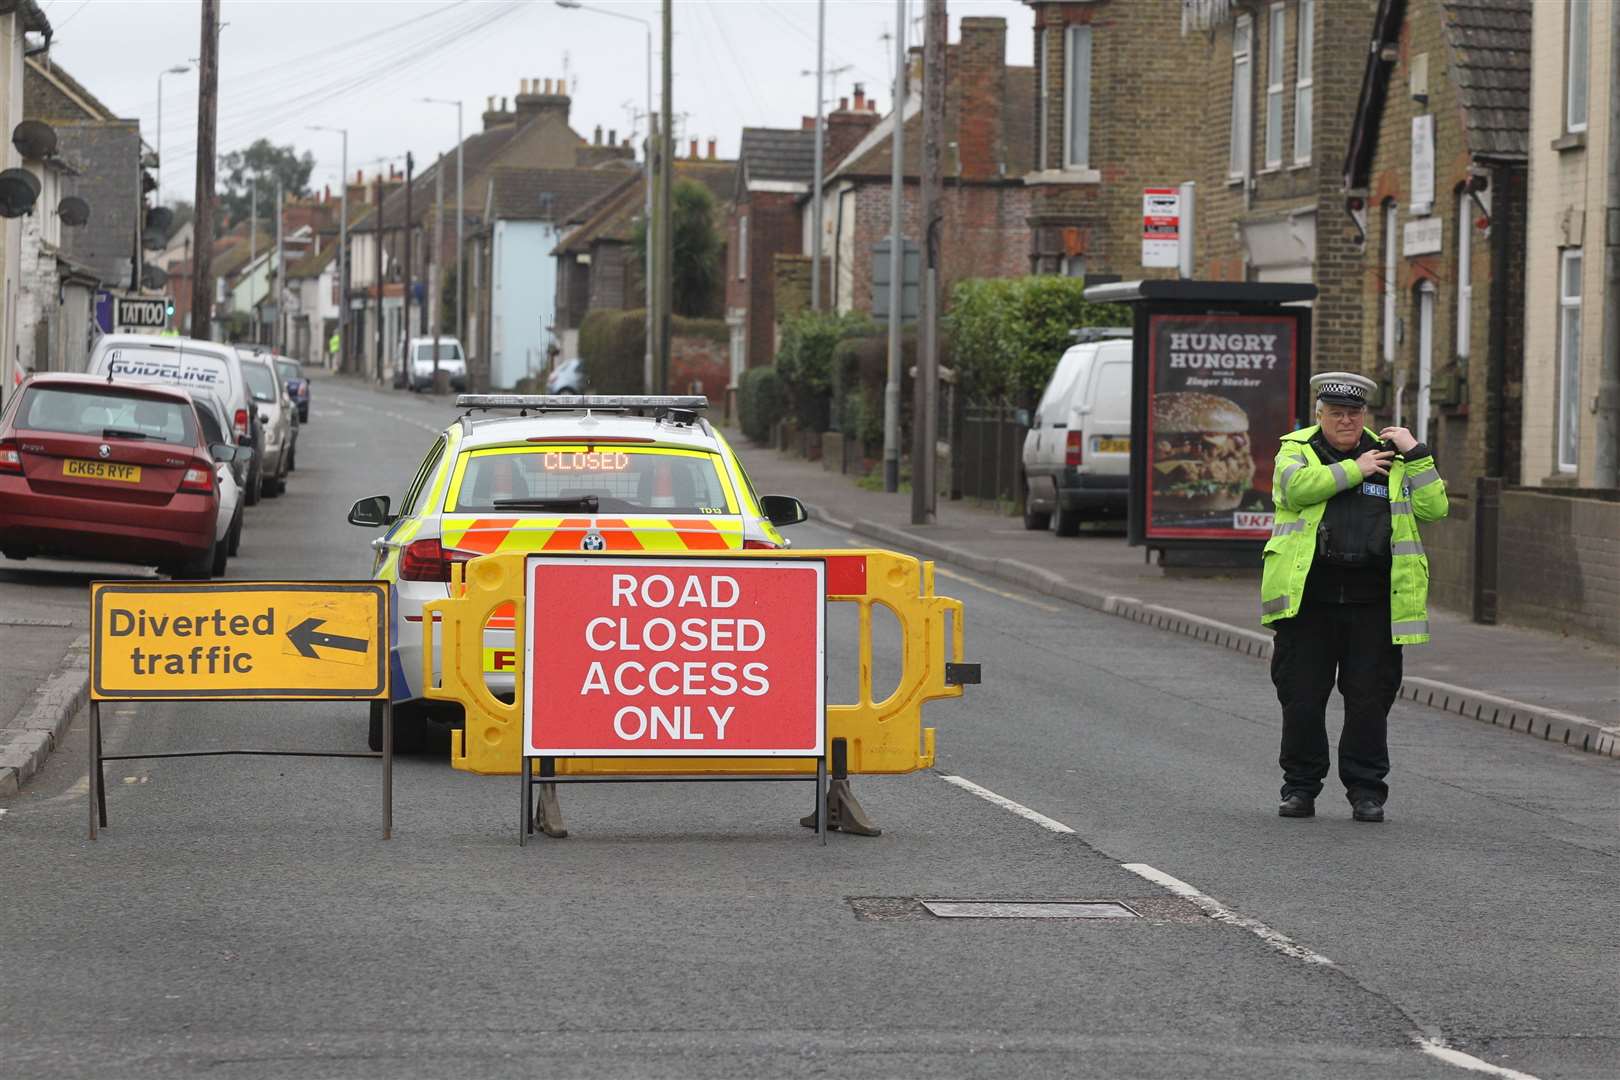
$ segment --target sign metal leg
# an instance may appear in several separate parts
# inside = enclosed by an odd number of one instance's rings
[[[384,702],[383,715],[383,836],[385,840],[391,839],[393,811],[393,770],[394,740],[392,702],[391,697]]]
[[[100,729],[99,702],[93,700],[89,703],[87,741],[87,779],[88,783],[87,800],[89,820],[88,825],[88,836],[91,841],[96,841],[98,837],[98,800],[101,793],[100,772]]]
[[[522,767],[519,774],[522,794],[519,829],[519,845],[525,847],[527,836],[533,829],[533,818],[531,802],[532,766],[533,759],[525,755],[522,759]]]
[[[827,845],[828,822],[827,817],[827,769],[826,756],[817,757],[817,769],[816,788],[817,792],[816,809],[816,829],[821,845]]]

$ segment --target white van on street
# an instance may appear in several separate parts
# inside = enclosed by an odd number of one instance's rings
[[[1065,351],[1043,393],[1027,432],[1022,455],[1025,490],[1024,527],[1035,531],[1055,525],[1059,536],[1074,536],[1085,519],[1122,516],[1126,513],[1129,481],[1132,344],[1130,329],[1088,328],[1080,332],[1081,341]]]

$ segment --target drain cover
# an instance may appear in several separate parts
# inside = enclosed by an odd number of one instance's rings
[[[944,918],[1028,919],[1089,919],[1140,918],[1139,913],[1122,903],[1110,901],[1033,901],[924,899],[919,902],[934,916]]]

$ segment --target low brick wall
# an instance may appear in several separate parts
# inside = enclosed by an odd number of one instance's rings
[[[1499,614],[1503,620],[1620,644],[1620,502],[1521,489],[1504,491],[1501,504]]]

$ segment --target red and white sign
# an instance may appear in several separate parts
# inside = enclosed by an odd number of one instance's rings
[[[524,729],[525,756],[822,756],[825,743],[825,567],[822,561],[688,558],[663,560],[534,555],[527,560]]]
[[[1143,193],[1142,266],[1147,267],[1175,267],[1179,265],[1179,253],[1181,210],[1180,190],[1176,188],[1147,188]]]

